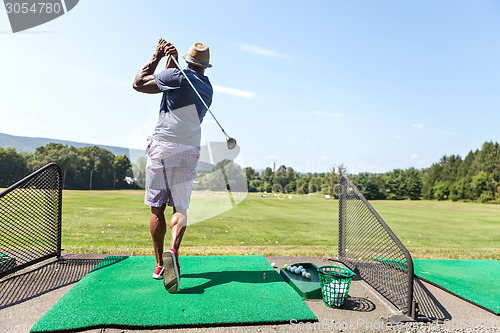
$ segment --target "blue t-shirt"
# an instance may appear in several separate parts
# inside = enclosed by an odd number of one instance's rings
[[[199,147],[201,138],[201,129],[200,125],[207,111],[205,107],[191,87],[186,79],[179,69],[168,68],[155,75],[155,80],[157,85],[163,94],[160,106],[159,119],[153,136],[156,140],[174,142]],[[208,77],[200,75],[191,70],[187,69],[183,71],[189,78],[207,105],[211,105],[213,94],[213,89]]]

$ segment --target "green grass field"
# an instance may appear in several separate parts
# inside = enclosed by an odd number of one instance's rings
[[[246,254],[337,256],[338,201],[325,199],[318,195],[294,195],[292,199],[279,200],[271,195],[264,199],[258,193],[251,193],[233,209],[222,212],[230,207],[226,193],[202,192],[193,192],[191,207],[188,212],[190,221],[202,221],[189,224],[183,241],[182,254]],[[372,201],[373,206],[410,251],[414,258],[463,258],[500,259],[500,205],[428,201]],[[121,253],[153,254],[149,232],[149,207],[143,204],[144,191],[63,191],[63,247],[65,252]],[[204,221],[202,216],[214,216]]]

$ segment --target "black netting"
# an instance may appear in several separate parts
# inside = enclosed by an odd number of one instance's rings
[[[339,204],[339,260],[355,272],[366,281],[404,313],[409,315],[412,309],[413,293],[413,262],[408,251],[347,176],[342,176],[340,181]]]
[[[61,248],[61,220],[62,186],[61,170],[57,164],[49,164],[13,185],[0,194],[0,277],[4,276],[29,265],[53,256],[60,256]]]

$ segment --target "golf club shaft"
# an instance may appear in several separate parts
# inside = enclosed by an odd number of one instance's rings
[[[196,94],[207,110],[212,116],[215,121],[222,131],[226,138],[230,138],[229,137],[220,124],[212,112],[203,99],[186,74],[180,66],[179,64],[173,55],[170,55],[172,59],[175,63],[178,68],[184,76]]]

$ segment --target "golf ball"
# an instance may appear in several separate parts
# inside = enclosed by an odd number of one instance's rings
[[[303,268],[303,266],[298,266],[299,271],[301,271]]]
[[[308,280],[309,279],[311,278],[311,274],[310,273],[306,273],[305,276]]]
[[[291,272],[292,266],[288,266],[287,269],[287,271]]]
[[[285,264],[284,267],[284,269],[287,269],[288,268],[288,264]]]
[[[297,268],[295,272],[297,275],[301,275],[301,270],[300,270]]]
[[[307,272],[305,271],[306,270],[302,271],[302,276],[305,277],[306,277]]]

